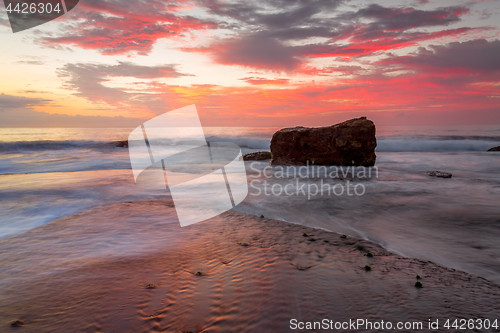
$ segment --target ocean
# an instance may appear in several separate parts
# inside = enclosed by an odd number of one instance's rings
[[[269,168],[266,162],[246,162],[250,186],[248,197],[235,210],[251,214],[314,227],[372,241],[397,254],[422,259],[480,276],[500,284],[500,152],[486,152],[491,147],[500,145],[500,126],[470,126],[461,128],[405,127],[377,128],[377,163],[371,178],[359,177],[359,169],[342,169],[328,168],[328,172],[338,171],[338,177],[318,176],[316,166],[309,166],[303,176],[281,175],[277,167]],[[86,233],[83,228],[78,235],[65,233],[65,219],[91,209],[122,202],[161,200],[170,197],[168,190],[146,190],[135,185],[127,149],[116,146],[116,141],[126,140],[131,129],[45,129],[0,129],[0,241],[15,238],[21,240],[8,251],[25,252],[29,246],[23,243],[23,235],[35,231],[39,240],[57,237],[60,248],[55,248],[49,253],[38,253],[38,259],[45,265],[39,265],[38,273],[49,273],[42,267],[58,267],[79,257],[128,256],[145,252],[161,247],[174,246],[178,239],[178,222],[175,215],[167,216],[149,229],[135,234],[133,225],[124,225],[121,231],[106,232],[106,224],[120,223],[120,211],[109,212],[101,221],[91,221],[102,226],[100,234]],[[207,141],[226,141],[238,144],[244,153],[268,150],[272,134],[280,128],[204,128]],[[326,183],[346,190],[341,194],[310,193]],[[453,173],[452,179],[429,177],[427,172],[436,170]],[[11,263],[9,269],[15,270],[27,263]],[[58,229],[49,228],[56,222]],[[286,186],[288,193],[281,191]]]

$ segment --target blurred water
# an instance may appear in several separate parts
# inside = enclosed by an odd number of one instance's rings
[[[260,176],[253,184],[261,189],[261,193],[253,188],[245,202],[236,208],[240,211],[338,232],[370,240],[383,246],[390,251],[406,256],[428,260],[485,277],[500,284],[500,167],[500,154],[469,153],[378,153],[378,178],[366,179],[329,179],[329,183],[346,186],[348,180],[353,185],[361,184],[367,189],[363,196],[333,195],[318,195],[309,197],[305,195],[264,195],[263,181],[273,184],[289,185],[289,193],[297,193],[292,189],[295,179]],[[453,173],[451,180],[429,177],[426,172],[431,170],[441,170]],[[258,176],[265,163],[255,164],[248,168],[248,173]],[[321,179],[300,179],[301,183],[320,185]],[[267,171],[268,176],[279,170],[278,166]]]
[[[363,184],[367,192],[361,196],[316,195],[309,198],[303,195],[255,195],[255,189],[250,188],[250,196],[235,209],[241,211],[361,237],[378,243],[391,251],[408,256],[424,259],[479,275],[500,283],[500,153],[486,153],[487,149],[500,144],[500,129],[493,127],[481,128],[435,129],[414,129],[390,128],[378,130],[377,166],[379,175],[370,179],[353,179],[346,177],[325,180],[332,185]],[[70,216],[89,209],[119,202],[142,201],[169,197],[168,191],[141,190],[134,183],[127,149],[117,147],[111,142],[127,139],[130,129],[0,129],[0,239],[16,236],[62,217]],[[229,141],[239,144],[245,152],[269,149],[270,138],[277,128],[205,128],[205,134],[209,141]],[[293,188],[295,179],[272,177],[268,179],[261,175],[253,185],[262,189],[263,181]],[[246,162],[249,177],[258,176],[266,166],[267,162],[254,163]],[[453,173],[453,179],[429,178],[426,171],[439,170]],[[100,252],[103,256],[123,251],[110,242],[109,249]],[[127,254],[142,249],[147,243],[134,244],[127,238],[130,243]],[[322,180],[313,177],[299,180],[306,184],[318,184]],[[77,244],[92,243],[91,236],[82,235]],[[176,222],[176,216],[166,216],[169,222]],[[110,219],[121,219],[118,211]],[[58,231],[58,237],[64,237],[64,231]],[[271,176],[277,170],[269,169]]]

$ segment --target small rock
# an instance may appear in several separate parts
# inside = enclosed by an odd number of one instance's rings
[[[121,148],[128,148],[129,144],[128,146],[128,141],[124,140],[126,141],[117,141],[115,142],[115,146]]]
[[[345,235],[341,235],[340,238],[345,239],[348,237]]]
[[[423,286],[421,282],[420,281],[416,281],[415,283],[415,287],[420,288],[424,287]]]
[[[19,327],[24,325],[24,322],[23,321],[18,319],[18,320],[13,321],[11,324],[11,326],[15,327]]]
[[[428,175],[433,177],[444,178],[452,178],[452,174],[447,172],[435,171],[430,171],[429,173],[428,171]]]
[[[243,160],[246,161],[256,161],[267,160],[272,158],[272,156],[271,152],[261,151],[262,152],[257,152],[245,154],[243,156]]]
[[[498,147],[494,147],[488,150],[488,152],[491,152],[500,151],[500,146],[496,146]]]

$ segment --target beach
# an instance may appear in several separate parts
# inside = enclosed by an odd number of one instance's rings
[[[459,331],[462,323],[471,324],[477,332],[483,324],[493,325],[499,312],[500,251],[498,222],[500,189],[497,153],[484,151],[500,137],[496,131],[457,130],[444,134],[430,130],[407,134],[404,130],[380,131],[376,165],[366,178],[359,168],[320,167],[309,165],[297,170],[269,166],[269,161],[245,161],[250,193],[241,204],[217,217],[181,228],[169,189],[146,190],[135,185],[127,149],[117,144],[127,133],[126,129],[91,130],[87,129],[25,130],[0,130],[0,318],[0,331],[53,332],[180,332],[395,331]],[[266,150],[273,128],[208,128],[208,140],[237,143],[244,153]],[[428,170],[450,171],[454,178],[444,179],[428,176]],[[343,193],[311,193],[316,188],[342,189]],[[207,189],[206,196],[216,195]]]
[[[370,242],[339,234],[231,211],[202,223],[183,228],[165,223],[166,217],[175,215],[172,202],[168,200],[122,203],[91,209],[0,242],[1,273],[0,322],[1,331],[18,330],[10,324],[17,319],[23,322],[21,331],[30,332],[276,332],[298,331],[290,322],[320,322],[325,319],[338,322],[361,319],[371,322],[422,323],[424,331],[429,331],[427,326],[430,319],[444,325],[446,319],[495,319],[499,312],[500,287],[482,278],[425,261],[398,256]],[[131,236],[138,238],[156,233],[160,239],[168,226],[171,237],[163,246],[152,245],[139,254],[131,255],[125,250],[107,258],[94,255],[95,248],[116,245]],[[388,329],[367,330],[365,326],[348,331],[393,331]],[[419,275],[423,288],[414,287]],[[107,237],[115,239],[116,244],[108,244]],[[448,331],[442,327],[437,331]],[[320,329],[306,331],[326,331]]]

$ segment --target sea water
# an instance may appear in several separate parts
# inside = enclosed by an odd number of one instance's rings
[[[251,185],[246,200],[235,208],[239,211],[323,229],[370,240],[399,255],[420,258],[487,278],[500,284],[500,153],[486,151],[491,147],[500,145],[500,127],[482,127],[442,128],[390,127],[377,129],[377,155],[376,172],[369,178],[357,177],[344,168],[341,172],[348,172],[342,176],[330,178],[314,174],[314,166],[309,166],[305,177],[289,176],[279,177],[277,167],[269,168],[268,162],[246,162],[248,178]],[[134,182],[127,149],[118,147],[114,142],[127,139],[130,129],[0,129],[0,240],[18,237],[31,230],[44,230],[44,226],[62,218],[115,203],[155,200],[170,197],[168,190],[147,190],[137,187]],[[150,248],[169,245],[172,241],[176,220],[173,214],[153,228],[150,237],[143,234],[134,236],[133,231],[123,237],[114,233],[99,235],[101,242],[89,255],[98,256],[129,255],[146,251]],[[244,153],[269,149],[271,136],[278,128],[204,128],[208,141],[226,141],[238,144]],[[276,192],[265,195],[265,180],[276,188],[288,186],[289,194],[298,186],[320,185],[321,181],[351,189],[358,185],[363,187],[363,195],[325,195],[296,192],[292,195]],[[95,241],[96,235],[82,233],[73,247],[74,251]],[[442,179],[428,176],[427,172],[436,170],[453,173],[453,179]],[[121,216],[117,213],[98,223],[119,222]],[[58,231],[57,238],[75,239],[63,232]],[[9,248],[9,251],[21,251],[24,245],[19,242],[19,248]]]

